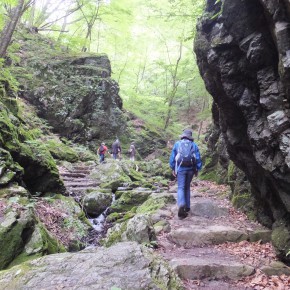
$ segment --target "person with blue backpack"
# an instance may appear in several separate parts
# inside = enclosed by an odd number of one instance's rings
[[[174,145],[171,154],[169,163],[172,170],[173,175],[177,178],[178,187],[177,194],[178,216],[180,219],[184,219],[188,214],[190,210],[190,184],[192,180],[194,175],[197,176],[202,167],[202,163],[199,151],[197,144],[193,141],[192,132],[191,130],[185,129],[180,137],[181,140],[177,141]]]

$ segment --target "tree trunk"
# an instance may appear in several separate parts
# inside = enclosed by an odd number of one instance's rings
[[[17,6],[12,10],[10,18],[5,25],[1,33],[0,40],[0,56],[2,59],[5,55],[7,51],[7,49],[9,45],[17,24],[21,16],[24,3],[24,0],[19,0]]]

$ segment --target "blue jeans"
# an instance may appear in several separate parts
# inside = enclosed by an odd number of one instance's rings
[[[113,158],[116,160],[118,156],[118,153],[113,153]]]
[[[189,170],[187,171],[182,171],[178,172],[177,177],[178,186],[177,195],[177,203],[178,207],[185,206],[186,208],[190,208],[190,184],[193,178],[194,172],[193,170]]]
[[[104,161],[104,154],[99,154],[100,158],[100,163],[103,163]]]

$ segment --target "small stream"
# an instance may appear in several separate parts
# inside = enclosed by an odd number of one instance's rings
[[[99,239],[103,238],[105,235],[110,225],[106,223],[106,219],[110,206],[109,206],[98,216],[93,218],[89,218],[88,216],[88,219],[91,224],[93,228],[92,232],[91,230],[90,232],[87,239],[87,245],[89,246],[94,245],[98,245],[99,243]],[[112,200],[111,205],[115,200],[115,195],[116,194],[112,193]]]

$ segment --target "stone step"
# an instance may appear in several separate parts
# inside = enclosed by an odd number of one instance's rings
[[[62,178],[64,179],[68,177],[73,178],[83,178],[87,176],[88,175],[84,173],[70,172],[64,172],[66,173],[61,173]]]
[[[67,190],[68,192],[77,194],[78,193],[84,193],[88,192],[97,191],[99,190],[99,187],[70,187],[72,188],[67,188]]]
[[[198,247],[208,245],[221,244],[227,242],[239,242],[248,239],[248,235],[244,232],[240,230],[228,226],[212,225],[210,226],[199,227],[197,226],[193,226],[189,228],[179,228],[172,230],[169,235],[169,239],[177,245],[186,248]]]
[[[170,264],[173,268],[178,274],[181,279],[188,279],[192,280],[207,279],[220,280],[227,279],[236,280],[243,277],[252,275],[256,271],[253,267],[243,264],[239,262],[221,258],[219,257],[206,258],[202,257],[192,257],[188,258],[171,259]]]
[[[229,210],[226,208],[220,207],[214,202],[210,200],[204,200],[206,201],[201,201],[193,202],[191,205],[191,213],[196,216],[199,216],[207,218],[212,219],[223,216],[228,216],[229,214]]]
[[[169,235],[169,239],[174,243],[179,246],[186,248],[198,247],[208,245],[214,245],[221,244],[227,242],[239,242],[245,240],[252,242],[260,241],[264,243],[271,241],[271,235],[272,231],[267,229],[260,229],[244,231],[243,230],[239,230],[229,226],[213,225],[208,226],[194,226],[183,228],[183,227],[172,230]]]
[[[94,167],[92,166],[74,166],[71,171],[91,171]]]
[[[92,180],[85,180],[83,181],[78,181],[66,182],[64,183],[66,188],[85,187],[90,187],[94,186],[92,187],[99,186],[100,184],[100,182]]]

